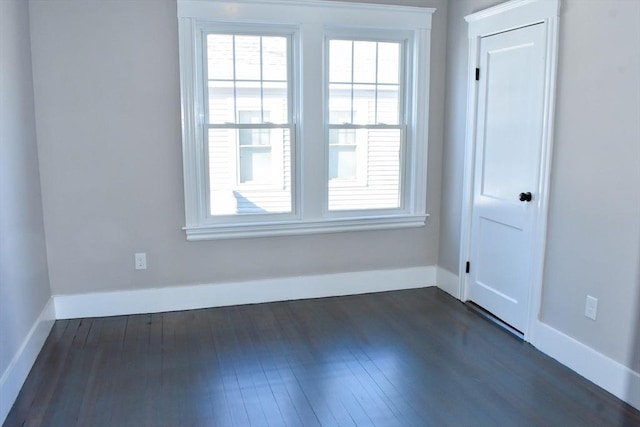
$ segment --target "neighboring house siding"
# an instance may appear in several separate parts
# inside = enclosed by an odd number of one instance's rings
[[[331,198],[330,209],[334,210],[357,209],[363,205],[370,209],[382,209],[398,206],[400,164],[399,143],[389,143],[388,132],[398,132],[394,130],[380,130],[370,133],[367,142],[366,182],[361,185],[347,186],[342,186],[338,183],[330,183]]]

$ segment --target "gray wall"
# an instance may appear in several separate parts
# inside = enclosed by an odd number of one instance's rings
[[[448,9],[446,63],[446,91],[444,139],[442,187],[439,255],[438,266],[456,274],[458,273],[463,181],[463,169],[466,119],[468,42],[467,25],[464,16],[487,8],[503,2],[503,0],[449,0]]]
[[[560,54],[554,160],[552,179],[547,253],[541,317],[543,321],[629,367],[633,356],[633,341],[640,332],[636,319],[640,286],[638,279],[638,262],[640,251],[640,2],[624,0],[594,1],[570,0],[564,2],[561,17]],[[586,294],[599,298],[598,319],[595,323],[583,316]]]
[[[438,254],[441,161],[444,93],[444,70],[446,27],[446,1],[438,0],[417,3],[439,8],[434,17],[433,34],[428,197],[428,212],[432,215],[425,228],[309,236],[197,242],[187,242],[183,231],[184,221],[176,5],[175,0],[97,1],[31,0],[30,4],[38,137],[51,286],[54,294],[63,294],[222,282],[364,270],[436,265]],[[133,269],[133,253],[139,251],[147,252],[149,269],[141,272]]]
[[[640,78],[640,2],[625,0],[563,0],[560,24],[560,54],[558,78],[555,143],[551,182],[551,193],[547,250],[541,317],[542,321],[627,366],[639,370],[640,267],[638,261],[640,257]],[[447,73],[448,77],[447,92],[440,257],[439,265],[457,273],[463,160],[467,61],[465,15],[497,3],[493,1],[453,0],[449,4]],[[583,315],[587,293],[599,299],[598,319],[594,322]]]
[[[35,127],[30,47],[28,10],[27,3],[21,0],[1,0],[0,5],[0,326],[0,375],[3,374],[50,298],[50,294],[45,247]]]

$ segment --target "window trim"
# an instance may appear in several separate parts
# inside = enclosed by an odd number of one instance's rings
[[[404,6],[309,0],[299,0],[294,3],[281,0],[178,0],[180,63],[180,77],[183,135],[182,141],[185,200],[185,231],[188,240],[200,240],[339,232],[425,226],[426,217],[426,157],[428,125],[430,41],[431,16],[436,9]],[[300,173],[303,166],[316,171],[309,160],[323,159],[323,165],[327,165],[328,148],[323,137],[324,119],[318,124],[302,120],[315,110],[313,117],[322,117],[324,106],[313,106],[311,98],[317,103],[324,90],[306,87],[299,74],[299,69],[323,68],[325,32],[338,28],[347,28],[357,20],[360,31],[390,30],[412,32],[414,42],[413,51],[406,54],[419,58],[412,65],[412,93],[422,93],[410,101],[410,126],[406,128],[407,140],[418,141],[406,147],[405,181],[412,197],[408,197],[403,210],[383,210],[339,211],[340,215],[329,213],[325,202],[318,203],[327,193],[320,182],[311,182]],[[234,215],[212,217],[208,214],[208,163],[204,143],[202,110],[204,91],[196,90],[203,80],[202,57],[197,35],[202,28],[216,28],[212,32],[222,32],[228,29],[237,30],[240,26],[276,34],[290,34],[291,61],[290,70],[292,125],[291,140],[292,212],[284,214]],[[322,47],[320,58],[306,56],[311,41]],[[322,134],[320,144],[305,144],[306,135]],[[328,167],[324,167],[324,187],[328,187]],[[301,97],[310,91],[316,93],[312,96]]]

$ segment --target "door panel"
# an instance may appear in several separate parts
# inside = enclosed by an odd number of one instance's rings
[[[535,47],[533,43],[524,42],[527,38],[520,34],[516,36],[510,32],[488,38],[482,42],[489,49],[484,58],[485,62],[483,69],[487,73],[485,102],[484,139],[484,174],[482,174],[482,195],[502,199],[513,200],[513,194],[519,194],[523,188],[530,188],[537,169],[531,160],[534,148],[531,143],[514,143],[514,140],[539,133],[529,115],[539,105],[531,105],[537,101],[540,106],[542,100],[535,100],[535,84],[530,84],[535,78],[534,74]],[[512,47],[515,38],[523,38],[522,43]],[[490,49],[496,45],[499,46],[506,42],[508,47]],[[532,32],[532,28],[517,31]]]
[[[471,262],[469,298],[518,330],[523,331],[526,325],[529,293],[531,282],[532,234],[539,206],[537,194],[539,189],[543,116],[545,53],[545,37],[543,23],[480,38],[480,78],[478,92],[478,106],[471,242]],[[523,192],[532,192],[532,202],[521,202],[518,195]]]
[[[503,264],[512,265],[519,265],[518,257],[521,250],[520,236],[522,229],[485,218],[479,218],[478,233],[478,257],[477,261],[476,284],[506,299],[512,303],[517,303],[520,289],[515,288],[514,284],[522,284],[522,279],[519,269],[505,269]]]

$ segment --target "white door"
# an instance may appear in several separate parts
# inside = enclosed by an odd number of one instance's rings
[[[532,269],[533,231],[540,208],[539,202],[545,71],[545,31],[543,23],[480,38],[480,47],[476,139],[469,275],[469,299],[519,331],[525,331],[532,283]]]

